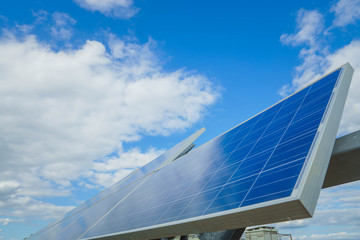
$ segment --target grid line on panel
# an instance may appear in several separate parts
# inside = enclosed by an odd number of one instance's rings
[[[236,146],[229,155],[222,165],[224,165],[227,159],[229,159],[234,152],[236,151],[238,146],[240,146],[244,139],[251,133],[253,129],[262,118],[265,115],[260,115],[259,119],[254,123],[248,131],[247,133],[242,139]],[[208,205],[206,209],[203,211],[202,215],[204,214],[223,189],[224,187],[228,182],[236,171],[246,158],[246,155],[238,164],[240,165],[234,170],[232,175],[230,175],[226,183],[221,187],[216,195],[213,199]],[[257,143],[252,142],[242,147],[246,147],[247,146],[252,145],[252,148],[249,150],[247,156],[251,151],[251,150],[255,145]],[[262,134],[266,131],[264,130]],[[208,183],[210,181],[209,179]],[[240,178],[239,181],[241,180]]]
[[[264,170],[263,173],[265,173],[269,171],[271,171],[277,168],[280,168],[284,166],[288,165],[292,163],[294,163],[298,161],[304,160],[306,157],[302,157],[297,159],[296,159],[286,163],[276,166],[275,167]],[[303,164],[302,162],[301,164]]]
[[[158,209],[162,207],[164,207],[166,210],[170,208],[172,204],[173,204],[178,201],[182,199],[178,197],[177,197],[172,200],[168,202],[164,202],[161,204],[157,204],[153,205],[151,209]],[[159,221],[162,216],[164,213],[162,210],[161,215],[157,215],[156,221]],[[179,195],[181,194],[176,194]],[[176,196],[175,194],[174,196]]]
[[[269,196],[275,195],[279,193],[287,192],[293,189],[291,188],[289,189],[287,189],[272,193],[264,195],[263,195],[249,199],[247,200],[252,200],[262,198]]]
[[[145,168],[153,162],[150,162],[144,166],[135,170],[131,173],[121,180],[115,183],[108,188],[103,190],[97,195],[91,198],[69,212],[63,217],[54,222],[37,232],[36,235],[46,231],[50,229],[55,228],[60,224],[61,224],[65,221],[74,217],[76,219],[70,221],[61,231],[62,233],[66,230],[76,221],[80,218],[95,205],[99,204],[104,200],[111,196],[143,179],[153,172],[143,173],[141,174],[146,174],[137,179],[131,179],[137,175],[135,174],[142,173],[139,171],[143,168]],[[152,161],[156,161],[158,159],[162,160],[164,158],[164,154],[159,156]]]
[[[244,158],[241,162],[254,158],[256,158],[260,156],[265,154],[265,153],[270,151],[273,147],[271,147],[269,148],[256,153],[249,158]],[[250,167],[257,164],[259,162],[254,161],[254,163],[247,166],[246,168]],[[237,162],[236,161],[233,165],[237,164],[241,161]],[[235,152],[239,150],[234,150],[234,152]],[[238,179],[233,182],[240,180]],[[238,169],[234,171],[235,173]],[[230,178],[231,180],[232,175]],[[231,157],[230,155],[229,157]]]
[[[212,175],[203,186],[195,195],[194,193],[193,199],[185,206],[176,219],[178,219],[184,212],[187,208],[197,196],[201,193],[213,190],[217,188],[219,188],[219,193],[221,190],[218,185],[214,187],[206,190],[207,191],[203,191],[204,189],[207,185],[213,178],[216,174],[216,173],[220,171],[226,162],[234,151],[235,151],[236,147],[231,151],[226,158],[222,163],[217,169],[217,170],[212,173]],[[253,127],[260,121],[261,117],[259,117],[256,122],[252,125],[242,139],[236,146],[239,146],[243,141],[248,134],[252,132]],[[234,142],[232,141],[242,129],[239,124],[239,129],[237,130],[235,134],[232,134],[231,139],[224,147],[228,146]],[[239,163],[235,163],[231,165],[234,165]],[[229,179],[231,177],[230,175]],[[186,192],[186,191],[187,190],[183,191]],[[211,205],[211,204],[212,203],[208,204]]]
[[[339,80],[344,70],[344,68],[342,67],[338,69],[328,75],[333,74],[338,71],[339,72],[336,76],[335,82],[333,86],[331,94],[329,98],[328,103],[322,117],[320,121],[320,124],[324,122],[323,121],[329,109],[329,103],[333,97],[336,90],[338,86]],[[299,177],[294,187],[294,189],[297,189],[299,187],[299,183],[300,183],[299,179],[301,179],[304,173],[304,169],[305,169],[308,163],[307,159],[306,157],[303,168],[299,174]],[[312,144],[308,152],[308,156],[311,153],[313,148],[314,148],[314,144]],[[314,138],[314,143],[316,138],[317,140],[318,135],[318,131]],[[326,76],[322,78],[323,80]]]
[[[295,117],[297,112],[298,112],[302,105],[312,86],[312,84],[307,91],[307,92],[303,98],[301,103],[297,109],[286,129],[283,133],[280,139],[279,139],[277,144],[274,148],[272,152],[263,167],[259,173],[257,177],[250,188],[249,189],[247,193],[241,202],[238,207],[241,207],[247,197],[255,184],[259,178],[266,166],[269,160],[272,156],[279,145],[282,139],[287,131],[287,130],[292,123],[292,121]]]
[[[288,143],[290,143],[295,140],[298,140],[305,136],[310,135],[311,133],[316,131],[316,129],[312,129],[307,132],[300,134],[302,135],[297,135],[297,136],[287,140],[283,142],[278,144],[275,148],[276,149],[277,147],[281,147]],[[307,144],[308,143],[303,143],[305,144],[299,145],[296,147],[297,148],[301,147]],[[294,149],[296,149],[294,148],[287,150],[290,151]],[[272,149],[270,148],[268,149],[266,150],[268,151],[270,149]],[[283,133],[286,134],[286,131]],[[281,138],[280,141],[282,140]]]
[[[138,183],[142,184],[142,181],[144,181],[152,174],[158,170],[158,168],[162,166],[167,159],[171,159],[175,157],[175,153],[180,150],[184,148],[185,146],[189,145],[189,139],[193,138],[197,134],[203,130],[199,130],[199,131],[188,137],[164,153],[145,165],[126,176],[125,178],[118,182],[114,184],[110,187],[102,192],[98,195],[88,201],[88,202],[92,203],[84,209],[81,210],[86,212],[83,212],[71,223],[65,229],[69,227],[73,223],[77,220],[81,218],[90,208],[106,199],[106,198],[114,196],[117,197],[113,194],[116,194],[125,188],[133,184]],[[128,196],[123,196],[116,202],[121,202],[121,201]],[[102,198],[96,199],[99,195]],[[94,198],[97,201],[93,201]]]
[[[280,179],[270,182],[268,182],[264,184],[257,186],[252,189],[254,189],[262,187],[273,184],[274,183],[282,181],[289,179],[290,179],[297,176],[298,175],[292,175],[292,176]],[[294,166],[299,166],[303,164],[298,164]]]
[[[140,183],[124,197],[120,199],[119,200],[114,206],[110,209],[101,217],[93,224],[84,231],[78,238],[79,239],[81,238],[96,225],[107,215],[114,209],[130,195],[146,181],[149,177],[153,175],[153,172],[152,172],[145,177],[141,183]]]
[[[39,231],[37,232],[36,233],[34,236],[43,232],[54,227],[59,224],[70,218],[71,218],[76,215],[81,213],[81,212],[85,211],[92,206],[97,203],[101,200],[110,195],[113,193],[112,190],[115,189],[115,185],[120,184],[118,183],[119,182],[115,183],[107,189],[105,189],[102,191],[97,195],[84,202],[77,207],[72,210],[66,214],[61,218],[50,224]],[[108,192],[108,195],[106,195],[98,200],[97,200],[93,202],[93,198],[98,197],[96,196],[107,194]],[[74,221],[71,221],[70,225]],[[124,181],[120,181],[121,183]],[[66,229],[68,227],[67,225]]]
[[[117,201],[119,202],[115,205],[117,205],[130,194],[134,191],[142,184],[141,181],[145,181],[151,174],[151,173],[138,179],[126,185],[119,189],[114,189],[114,191],[108,192],[108,194],[97,200],[90,205],[78,212],[79,215],[64,228],[63,228],[61,232],[63,232],[66,230],[73,224],[77,221],[85,214],[94,206],[101,203],[101,202],[117,193],[118,193],[128,187],[129,187],[134,184],[138,183],[133,190],[132,190],[124,196]],[[107,212],[102,216],[101,215],[100,219],[104,216],[105,216]],[[116,185],[121,186],[121,184],[118,185],[117,183],[113,184]],[[127,181],[122,181],[122,183],[126,182]]]
[[[252,147],[248,152],[244,159],[239,165],[237,168],[233,173],[228,179],[226,183],[222,186],[220,190],[217,194],[213,199],[206,209],[204,211],[202,215],[206,212],[214,201],[219,195],[222,190],[223,190],[225,186],[229,181],[235,173],[241,166],[242,164],[255,146],[258,141],[259,141],[266,131],[272,121],[270,121],[265,128],[260,137],[258,137],[256,141],[253,145]],[[282,104],[280,108],[278,109],[276,113],[272,118],[273,121],[284,105],[284,104],[287,100],[287,99],[280,104]],[[260,119],[265,115],[262,115],[258,120],[257,122],[261,120]],[[251,127],[253,128],[256,124],[256,123]],[[239,146],[240,142],[239,144],[236,146]],[[236,148],[235,148],[233,152],[234,152]],[[246,137],[242,138],[245,139],[245,138]]]
[[[299,160],[300,159],[307,157],[302,154],[304,153],[299,153],[294,155],[291,156],[291,157],[281,160],[283,161],[278,161],[277,163],[281,162],[285,162],[285,163],[281,165],[283,165],[287,164],[287,161],[291,160],[290,162]],[[269,170],[275,168],[276,168],[276,163],[272,163],[274,164],[269,164],[266,166]],[[304,146],[307,144],[302,145]],[[265,171],[268,169],[264,170]],[[277,156],[279,156],[278,154]]]
[[[99,208],[100,204],[106,206],[110,204],[103,201],[108,198],[112,198],[115,200],[112,202],[118,202],[122,200],[127,193],[125,191],[125,195],[118,196],[122,191],[129,187],[142,181],[147,177],[154,172],[155,167],[162,163],[165,160],[169,158],[168,156],[176,150],[181,149],[189,138],[195,135],[194,134],[184,140],[173,147],[166,152],[144,166],[134,171],[118,182],[113,184],[112,186],[104,190],[100,193],[87,201],[67,214],[67,215],[58,221],[52,224],[51,229],[52,232],[57,232],[58,234],[62,234],[67,230],[74,231],[74,224],[76,231],[80,231],[78,227],[75,223],[80,222],[88,222],[89,217],[89,213],[94,212],[94,207],[99,206],[95,210],[97,214],[101,217],[112,205],[108,208]],[[48,227],[42,230],[44,231],[50,229]],[[43,234],[40,230],[39,234]]]
[[[63,233],[68,229],[73,226],[73,224],[77,222],[82,216],[92,209],[92,207],[98,204],[102,201],[123,190],[138,182],[141,179],[139,179],[126,185],[119,189],[113,188],[114,185],[119,185],[120,187],[119,183],[116,183],[109,188],[112,188],[108,191],[105,191],[108,189],[106,189],[100,193],[106,193],[100,199],[96,199],[97,195],[94,198],[97,200],[92,202],[93,198],[92,198],[84,203],[83,202],[84,205],[89,204],[89,205],[84,207],[68,216],[66,216],[60,219],[55,223],[43,230],[38,232],[34,236],[41,235],[45,234],[46,237],[49,234],[47,230],[52,230],[50,231],[56,232],[57,236]],[[63,224],[66,220],[69,220],[69,223],[65,223],[65,226],[59,226],[59,224]],[[121,181],[122,184],[125,181]]]
[[[255,173],[250,175],[249,175],[245,177],[238,179],[234,180],[236,181],[229,182],[224,184],[224,186],[227,185],[229,185],[229,183],[233,184],[231,183],[236,183],[244,180],[245,179],[250,178],[257,175],[257,173]]]
[[[221,167],[225,164],[227,159],[229,159],[229,158],[236,149],[243,141],[252,131],[252,130],[260,120],[262,117],[261,115],[256,121],[256,122],[252,124],[252,125],[242,139],[236,146],[222,163],[212,175],[209,179],[204,185],[195,195],[191,201],[183,208],[182,212],[178,215],[177,219],[182,215],[192,201],[201,193],[206,191],[202,191],[205,187],[211,180],[220,169],[222,169]],[[231,138],[231,139],[227,145],[225,147],[231,144],[233,139],[235,138],[240,131],[241,129],[241,125],[237,126],[240,127],[237,131]],[[214,198],[215,200],[218,195],[221,192],[222,188],[220,190],[219,186],[217,187],[211,188],[214,189],[219,188],[219,190],[217,194]],[[206,209],[202,211],[204,213],[207,209],[212,203],[214,201],[211,201]],[[212,190],[210,189],[206,190],[208,191]],[[244,158],[242,161],[243,161],[246,159]],[[234,163],[234,165],[236,164],[238,163]],[[229,180],[231,177],[230,175]],[[235,169],[234,173],[236,171]]]

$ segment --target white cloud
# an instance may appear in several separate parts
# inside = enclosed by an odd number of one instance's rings
[[[56,13],[52,14],[52,18],[54,22],[53,26],[51,28],[51,34],[55,39],[60,40],[68,40],[72,37],[73,33],[73,31],[72,26],[77,22],[67,14],[66,13],[54,12]]]
[[[106,51],[104,45],[96,41],[87,41],[81,48],[57,51],[39,42],[32,36],[27,36],[23,42],[13,37],[0,40],[0,135],[1,168],[0,183],[0,206],[2,213],[8,216],[54,216],[69,210],[72,206],[56,206],[36,199],[46,196],[59,196],[70,195],[73,181],[78,181],[85,186],[101,185],[106,187],[128,173],[130,169],[135,168],[152,159],[162,151],[150,149],[144,152],[136,148],[128,150],[122,149],[122,142],[138,140],[143,134],[164,135],[187,128],[200,119],[206,110],[216,99],[218,94],[207,78],[199,74],[182,70],[167,72],[162,70],[153,49],[157,44],[152,40],[145,44],[131,43],[114,37],[111,44],[112,54]],[[114,152],[116,157],[104,157]]]
[[[33,15],[35,18],[35,24],[39,24],[44,22],[47,21],[49,13],[43,10],[38,10],[40,11],[33,11]]]
[[[310,222],[310,219],[301,219],[297,220],[294,220],[286,222],[280,223],[277,224],[277,228],[282,229],[292,229],[303,228],[309,226]]]
[[[280,41],[284,44],[294,46],[303,46],[299,54],[299,58],[303,60],[303,64],[296,67],[296,75],[291,85],[284,85],[280,91],[280,95],[285,96],[302,87],[317,77],[317,73],[314,73],[317,69],[322,68],[323,60],[324,55],[328,54],[328,49],[326,45],[324,46],[322,38],[323,37],[324,23],[322,14],[315,10],[308,10],[302,9],[298,11],[296,24],[296,33],[292,34],[281,34]]]
[[[4,218],[0,218],[0,224],[4,225],[5,226],[12,222],[18,222],[20,221],[16,219]],[[2,231],[0,228],[0,233]]]
[[[40,219],[53,219],[63,215],[68,212],[74,208],[74,206],[57,206],[57,205],[35,200],[29,197],[19,197],[15,199],[14,198],[15,202],[11,206],[12,210],[9,215],[20,218],[30,217],[34,216]],[[21,221],[25,221],[22,218]]]
[[[359,226],[360,220],[360,209],[358,208],[349,209],[345,208],[339,209],[333,207],[333,209],[329,209],[317,210],[317,216],[313,218],[315,219],[309,224],[326,225],[344,225],[348,223]]]
[[[317,36],[321,33],[324,28],[323,20],[323,16],[316,10],[308,11],[304,9],[300,9],[297,14],[297,21],[296,19],[297,27],[297,32],[294,34],[282,34],[280,38],[281,42],[285,44],[290,45],[296,46],[304,43],[313,46],[317,43]]]
[[[16,28],[21,32],[25,34],[26,34],[30,33],[33,29],[33,26],[31,25],[25,25],[27,24],[20,25],[16,24]]]
[[[139,10],[139,9],[134,6],[133,0],[75,0],[75,2],[79,4],[79,6],[91,11],[98,11],[105,15],[110,16],[126,19],[133,17]]]
[[[327,234],[317,235],[315,234],[311,235],[311,239],[320,240],[348,240],[352,239],[356,240],[360,238],[360,233],[356,233],[338,232],[340,233],[335,233]]]
[[[339,0],[331,9],[331,11],[335,13],[335,18],[332,24],[336,27],[343,27],[349,24],[352,24],[356,22],[356,20],[360,19],[360,0]]]
[[[349,183],[338,186],[325,189],[321,191],[321,197],[319,200],[319,205],[318,209],[323,209],[325,210],[331,208],[335,206],[343,208],[348,207],[355,208],[359,208],[360,206],[359,198],[360,194],[360,181],[356,181],[356,182]]]
[[[34,199],[29,196],[54,196],[61,195],[61,193],[52,189],[49,189],[49,186],[44,185],[36,176],[31,176],[27,178],[20,178],[16,181],[12,180],[8,181],[1,179],[0,184],[0,216],[10,216],[13,218],[0,218],[0,222],[4,225],[14,222],[20,222],[24,220],[23,218],[29,216],[37,216],[40,218],[52,218],[57,217],[72,209],[74,207],[68,206],[69,207],[58,206]],[[33,178],[36,178],[40,185],[30,186],[27,184],[31,184]]]

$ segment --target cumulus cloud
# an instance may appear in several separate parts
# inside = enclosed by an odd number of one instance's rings
[[[80,6],[88,10],[93,11],[98,11],[103,14],[107,16],[111,16],[119,18],[127,19],[133,17],[139,10],[138,8],[134,6],[133,0],[75,0],[76,3]]]
[[[87,41],[80,48],[56,51],[28,34],[23,41],[13,37],[0,39],[0,129],[1,174],[0,179],[0,215],[14,217],[34,215],[59,216],[73,206],[56,206],[36,199],[46,196],[63,196],[71,194],[72,184],[76,181],[86,187],[107,186],[126,175],[132,169],[140,166],[160,154],[162,150],[153,149],[143,150],[136,148],[126,150],[122,148],[122,143],[141,139],[142,135],[165,135],[185,129],[200,120],[208,107],[216,101],[218,92],[205,76],[182,69],[172,72],[164,72],[156,58],[156,42],[150,39],[147,43],[141,44],[120,39],[113,36],[110,44],[111,52],[107,52],[103,44],[96,41]],[[62,14],[56,21],[60,27],[64,20]]]
[[[343,27],[349,24],[353,24],[354,23],[359,19],[360,19],[360,0],[339,0],[331,9],[331,11],[335,13],[335,18],[332,24],[336,27]]]
[[[280,38],[281,42],[285,44],[290,45],[296,46],[304,43],[313,46],[317,44],[317,36],[321,33],[324,28],[323,17],[318,11],[314,10],[309,11],[304,9],[300,9],[297,14],[297,20],[296,18],[297,28],[297,32],[293,34],[282,34]]]
[[[50,219],[58,217],[73,209],[73,206],[59,206],[41,201],[36,200],[30,197],[22,196],[23,197],[15,196],[10,200],[13,202],[5,202],[5,208],[0,209],[0,213],[3,215],[11,216],[11,218],[4,218],[3,224],[6,225],[12,222],[20,222],[24,221],[26,217],[30,217],[35,216],[39,219]],[[4,205],[4,203],[1,204]]]
[[[63,214],[73,208],[70,206],[65,207],[63,206],[58,206],[34,199],[31,197],[42,196],[57,196],[61,195],[60,191],[56,191],[45,184],[43,184],[37,176],[23,176],[16,180],[4,180],[8,175],[14,179],[14,175],[9,173],[12,171],[5,171],[6,176],[1,178],[0,185],[0,216],[11,216],[11,218],[8,217],[4,218],[0,218],[0,223],[7,226],[9,223],[20,222],[24,220],[24,217],[31,216],[38,216],[41,218],[53,218]],[[34,177],[39,185],[30,185],[34,183]]]
[[[302,9],[297,12],[296,28],[296,32],[292,34],[281,34],[280,40],[284,45],[298,46],[302,46],[302,49],[300,50],[299,57],[303,60],[303,64],[296,67],[296,75],[292,82],[292,85],[284,85],[280,91],[280,95],[285,96],[302,87],[314,79],[317,75],[316,70],[323,67],[323,56],[329,53],[326,44],[324,48],[322,37],[324,28],[324,22],[322,14],[315,10],[308,10]]]

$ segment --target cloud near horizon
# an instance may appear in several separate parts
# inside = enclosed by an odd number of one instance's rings
[[[276,224],[276,226],[280,231],[280,233],[292,232],[294,240],[300,240],[304,239],[313,240],[326,240],[331,239],[352,240],[359,239],[360,234],[353,228],[360,225],[360,181],[350,183],[321,190],[321,192],[313,218],[303,219]],[[315,231],[319,228],[323,227],[327,225],[330,229],[328,234],[319,234]],[[347,232],[339,232],[338,228],[343,229],[347,229]],[[305,233],[305,228],[307,229]]]

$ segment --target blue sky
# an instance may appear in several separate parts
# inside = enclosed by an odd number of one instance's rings
[[[196,143],[202,144],[280,100],[300,87],[347,62],[356,69],[339,130],[339,136],[360,129],[360,27],[360,0],[312,1],[245,1],[71,0],[56,1],[32,0],[27,1],[1,1],[0,6],[0,172],[0,239],[21,239],[36,231],[153,158],[202,127],[208,129]],[[322,191],[314,218],[277,224],[281,233],[292,233],[295,239],[329,240],[336,239],[360,239],[360,183],[356,182]]]

